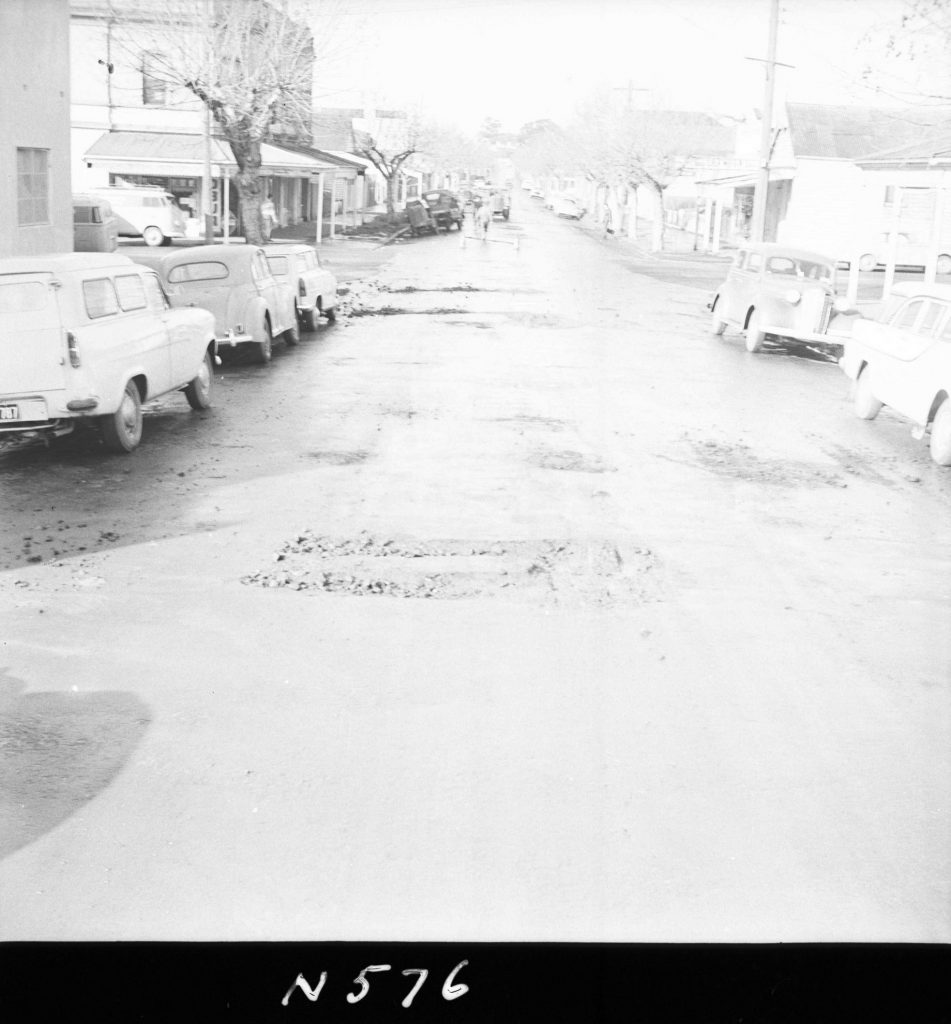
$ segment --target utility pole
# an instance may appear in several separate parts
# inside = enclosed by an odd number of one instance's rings
[[[779,0],[770,0],[769,40],[767,57],[764,61],[759,58],[746,58],[752,60],[759,60],[764,64],[766,73],[764,95],[758,171],[754,195],[754,203],[751,230],[751,242],[762,242],[765,236],[766,216],[769,176],[769,166],[773,142],[772,133],[772,123],[776,66],[780,64],[776,59],[779,12]],[[781,64],[785,67],[793,67],[787,64]]]
[[[206,104],[204,109],[203,128],[203,167],[201,195],[205,244],[212,244],[214,240],[214,220],[212,195],[211,148],[211,108]],[[207,82],[211,82],[210,67],[211,46],[209,38],[212,22],[211,0],[206,0],[204,7],[203,29],[204,67]],[[223,185],[227,189],[227,182]]]

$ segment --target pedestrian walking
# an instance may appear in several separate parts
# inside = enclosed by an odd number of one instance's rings
[[[476,223],[483,240],[487,239],[489,228],[492,218],[492,212],[491,205],[487,202],[485,202],[477,208],[476,215]]]

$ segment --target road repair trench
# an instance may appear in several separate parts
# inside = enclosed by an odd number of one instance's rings
[[[422,541],[409,538],[379,538],[363,531],[357,538],[337,538],[305,531],[286,542],[274,555],[276,567],[242,576],[241,583],[269,588],[284,588],[303,593],[340,593],[360,596],[443,599],[506,596],[516,600],[603,605],[648,603],[659,599],[655,554],[647,548],[607,541],[551,540],[515,540],[499,541],[454,539]]]

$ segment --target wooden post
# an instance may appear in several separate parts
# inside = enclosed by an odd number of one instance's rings
[[[928,284],[935,284],[937,269],[937,261],[942,243],[941,236],[941,227],[943,219],[944,205],[944,189],[940,185],[935,188],[935,198],[933,210],[933,218],[930,237],[930,246],[925,266],[924,281]]]
[[[888,238],[885,275],[882,298],[886,301],[889,297],[894,284],[895,270],[895,264],[897,257],[898,240],[901,214],[901,197],[902,189],[897,183],[894,187],[894,197],[892,210],[891,225]]]

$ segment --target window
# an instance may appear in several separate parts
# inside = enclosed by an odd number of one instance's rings
[[[167,300],[156,275],[152,273],[145,274],[144,285],[148,300],[149,307],[155,312],[161,312],[168,308]]]
[[[46,305],[47,289],[46,285],[38,282],[19,282],[10,284],[0,284],[0,313],[9,314],[31,312],[44,309]]]
[[[288,258],[283,256],[275,257],[268,256],[268,263],[273,274],[280,276],[287,276],[289,273]]]
[[[930,301],[918,329],[923,333],[931,333],[934,329],[947,307],[940,303]]]
[[[164,55],[157,53],[143,55],[142,71],[142,103],[147,106],[165,106],[167,101],[168,84],[163,75],[163,70],[167,63]]]
[[[137,274],[116,276],[115,284],[120,306],[125,311],[144,309],[146,305],[146,298],[142,280]]]
[[[174,284],[178,284],[195,281],[226,279],[229,275],[228,269],[225,264],[215,261],[206,261],[204,262],[185,263],[174,267],[168,272],[168,282]]]
[[[750,252],[748,255],[748,259],[746,269],[753,272],[757,272],[760,270],[762,263],[762,255],[757,252]]]
[[[104,317],[118,312],[118,305],[114,285],[109,278],[88,280],[84,281],[82,287],[87,315],[92,319]]]
[[[49,224],[49,150],[45,149],[17,148],[17,176],[18,222],[21,225]]]
[[[912,329],[915,325],[915,323],[924,306],[924,300],[920,299],[916,299],[908,302],[898,311],[892,323],[894,327],[902,329]]]
[[[780,257],[773,257],[768,261],[767,270],[769,273],[787,276],[796,276],[796,264],[794,260],[788,257]]]

